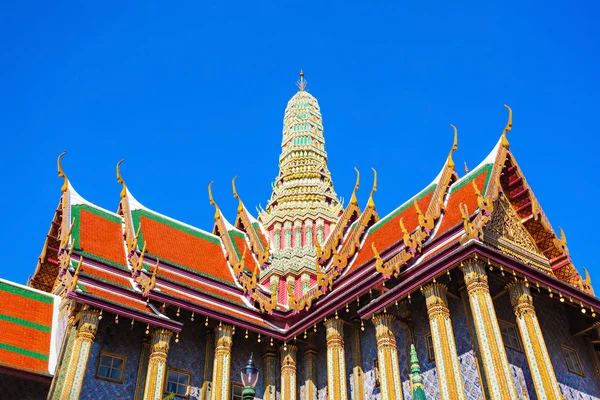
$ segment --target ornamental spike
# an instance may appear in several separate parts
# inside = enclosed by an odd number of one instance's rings
[[[452,157],[453,152],[457,150],[458,148],[458,136],[457,129],[454,125],[450,124],[454,131],[454,136],[453,145],[448,155],[447,159],[447,163],[450,167],[454,168],[455,165],[453,160]]]
[[[413,400],[426,400],[423,384],[423,380],[421,376],[419,363],[416,351],[414,344],[411,344],[410,352],[411,370],[411,379],[413,391],[412,396]]]
[[[502,133],[501,142],[502,147],[509,149],[509,143],[506,136],[507,132],[511,130],[512,128],[512,109],[508,106],[505,103],[504,107],[508,110],[509,114],[508,117],[508,121]]]
[[[302,69],[300,70],[299,79],[297,85],[300,91],[305,91],[305,90],[307,83],[305,79],[304,78],[304,74]]]
[[[123,179],[122,178],[120,171],[120,166],[124,161],[124,159],[122,159],[117,163],[116,168],[117,182],[122,185],[122,189],[120,194],[120,198],[123,199],[126,195],[126,185]]]
[[[61,158],[66,154],[66,150],[64,150],[58,157],[57,161],[58,169],[58,173],[59,179],[61,176],[64,180],[63,186],[61,188],[61,192],[64,193],[68,190],[68,179],[62,168],[61,163]]]

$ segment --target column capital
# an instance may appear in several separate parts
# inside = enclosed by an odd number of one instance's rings
[[[518,318],[522,316],[521,315],[529,313],[535,313],[532,296],[528,286],[522,281],[514,281],[516,282],[509,283],[506,287],[507,290],[516,315]]]
[[[443,284],[439,283],[432,283],[427,285],[423,289],[423,293],[426,299],[426,306],[430,319],[438,315],[449,316],[449,313],[447,297],[447,286]]]
[[[77,331],[77,337],[86,340],[93,341],[97,332],[98,327],[100,318],[100,311],[96,309],[88,308],[81,311],[78,316],[79,320],[79,323]]]
[[[461,264],[460,267],[463,272],[467,290],[470,293],[482,290],[489,291],[488,281],[488,277],[486,273],[484,264],[480,260],[476,259],[470,259]]]
[[[326,330],[326,336],[329,346],[329,340],[334,340],[340,337],[343,341],[343,329],[344,321],[340,318],[328,318],[324,323]]]
[[[173,332],[169,330],[162,328],[155,328],[152,333],[151,342],[151,357],[163,357],[166,359],[170,346],[170,340],[172,336]]]

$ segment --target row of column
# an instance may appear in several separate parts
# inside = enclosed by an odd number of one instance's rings
[[[491,400],[516,399],[517,396],[488,285],[488,279],[484,266],[474,259],[460,266],[463,271],[479,348]],[[441,400],[466,400],[448,305],[446,285],[433,283],[423,288],[430,325]],[[561,400],[561,394],[536,315],[531,294],[527,284],[523,282],[514,282],[507,286],[538,398]],[[383,313],[373,317],[376,335],[380,375],[381,400],[395,400],[403,398],[397,347],[394,330],[395,315]],[[82,311],[60,398],[75,400],[79,398],[87,361],[99,321],[99,311],[88,309]],[[212,376],[209,375],[209,369],[205,367],[205,380],[210,383],[202,386],[203,398],[214,400],[229,400],[232,338],[233,329],[231,325],[223,324],[216,333],[213,359],[211,341],[207,343],[207,357],[213,360]],[[327,348],[327,374],[328,400],[347,400],[346,373],[344,346],[344,319],[331,317],[325,321]],[[153,400],[162,398],[168,350],[172,332],[158,327],[153,333],[143,400]],[[297,346],[290,344],[281,347],[281,400],[296,400]],[[305,351],[305,399],[316,399],[316,351],[310,347]],[[352,344],[353,383],[358,400],[362,399],[362,375],[360,356],[359,325],[355,324]],[[264,355],[265,400],[274,400],[277,362],[275,352],[267,351]]]

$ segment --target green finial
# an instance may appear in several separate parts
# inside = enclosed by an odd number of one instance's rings
[[[412,400],[426,400],[426,398],[423,386],[423,381],[420,372],[420,368],[418,359],[414,344],[411,344],[410,356],[411,364],[411,379],[413,391]]]

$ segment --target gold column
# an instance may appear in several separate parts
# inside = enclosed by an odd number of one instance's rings
[[[433,283],[423,288],[423,293],[426,299],[426,303],[429,319],[434,350],[436,367],[440,392],[440,396],[442,400],[466,400],[463,384],[460,371],[460,367],[456,347],[447,299],[447,287],[439,283]]]
[[[496,316],[492,299],[489,291],[488,280],[484,266],[476,259],[471,259],[461,265],[467,289],[478,343],[482,358],[489,391],[490,399],[495,400],[516,399],[517,395],[512,379],[509,365]]]
[[[316,386],[317,378],[316,367],[317,355],[317,351],[311,347],[307,347],[304,352],[304,358],[303,363],[305,370],[305,398],[302,400],[317,400],[317,390]]]
[[[151,350],[148,365],[143,400],[155,400],[163,398],[164,382],[166,375],[166,369],[167,357],[169,349],[169,343],[173,332],[163,328],[155,328],[152,334],[150,346]]]
[[[343,331],[343,325],[344,323],[342,319],[330,318],[325,321],[327,346],[327,360],[328,400],[347,400],[346,376]]]
[[[98,327],[99,319],[99,311],[94,309],[84,309],[79,314],[79,322],[71,353],[61,394],[60,399],[78,400],[79,398],[91,347],[94,341]]]
[[[297,367],[296,369],[297,361],[296,363],[297,346],[288,344],[281,347],[281,400],[296,400],[296,377]]]
[[[214,359],[214,351],[215,347],[214,338],[214,330],[209,328],[206,331],[205,355],[204,368],[204,374],[202,386],[201,391],[201,399],[209,399],[211,395],[212,390],[211,386],[212,382],[212,366]]]
[[[263,400],[276,400],[276,379],[277,357],[275,352],[270,350],[266,350],[263,356],[265,371],[264,370],[265,390]]]
[[[375,326],[378,355],[378,362],[380,374],[380,387],[382,400],[392,400],[403,399],[402,387],[399,366],[399,362],[394,329],[395,316],[387,313],[384,313],[373,316],[373,322]]]
[[[528,287],[524,282],[517,281],[506,286],[507,287],[514,310],[518,327],[520,332],[536,392],[539,399],[559,400],[562,399],[561,393],[558,384],[539,324],[533,303],[532,296]]]
[[[352,379],[353,383],[352,400],[364,400],[363,370],[362,367],[362,358],[360,338],[361,328],[359,319],[353,322],[353,335],[351,348],[352,366]]]
[[[216,333],[216,346],[213,366],[212,389],[211,400],[230,400],[230,376],[231,356],[232,340],[233,326],[228,324],[221,324]]]

